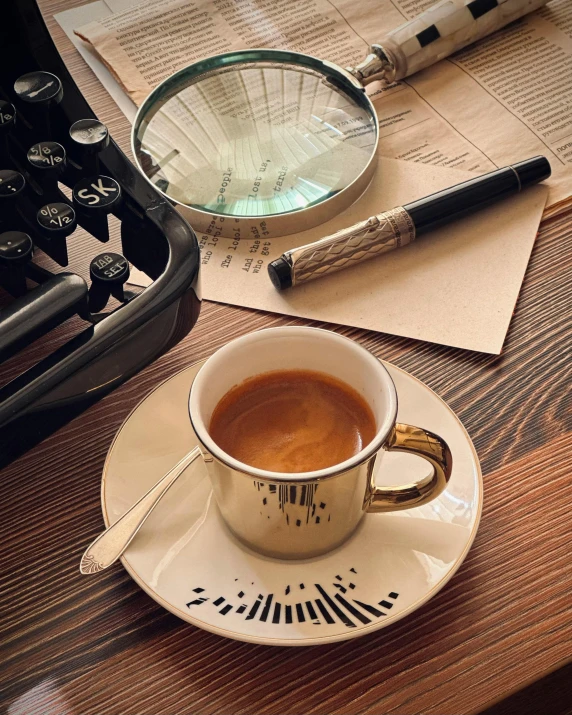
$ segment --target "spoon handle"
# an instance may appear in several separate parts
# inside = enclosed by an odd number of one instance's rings
[[[125,513],[112,525],[105,530],[92,542],[83,555],[80,564],[80,573],[85,574],[96,573],[107,568],[117,560],[127,547],[154,508],[177,479],[185,470],[191,464],[201,455],[200,449],[196,447],[184,457]]]

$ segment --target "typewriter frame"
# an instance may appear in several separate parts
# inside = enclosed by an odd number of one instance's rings
[[[73,418],[175,344],[191,330],[199,315],[200,299],[197,290],[200,261],[199,245],[192,229],[171,204],[143,178],[115,143],[111,142],[101,155],[102,168],[121,184],[123,195],[122,239],[128,235],[128,228],[146,225],[150,233],[152,257],[146,266],[137,265],[124,241],[125,256],[153,279],[153,283],[132,299],[74,337],[47,357],[0,389],[0,468]],[[64,97],[60,105],[70,125],[77,120],[96,116],[74,82],[55,46],[35,0],[18,0],[5,7],[0,37],[0,54],[2,86],[12,85],[17,76],[40,68],[57,75],[63,83]]]

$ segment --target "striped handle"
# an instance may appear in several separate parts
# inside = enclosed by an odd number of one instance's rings
[[[392,31],[381,42],[381,47],[373,46],[371,50],[379,56],[381,50],[383,54],[391,59],[395,69],[395,75],[391,79],[399,80],[429,66],[546,4],[547,0],[442,0],[415,18]]]

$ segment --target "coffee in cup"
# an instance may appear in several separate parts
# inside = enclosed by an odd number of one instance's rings
[[[330,375],[318,371],[297,369],[272,371],[254,376],[231,388],[216,405],[210,421],[209,434],[220,448],[240,462],[273,472],[300,473],[323,469],[343,462],[358,453],[372,441],[376,430],[375,416],[365,400],[354,388]]]

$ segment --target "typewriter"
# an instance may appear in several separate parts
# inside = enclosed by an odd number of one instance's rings
[[[198,316],[200,304],[196,289],[199,267],[199,249],[195,234],[178,212],[143,178],[110,137],[107,128],[96,117],[72,79],[56,49],[34,0],[19,0],[4,7],[0,44],[0,466],[4,465],[84,410],[175,344],[190,331]],[[134,266],[153,282],[143,289],[128,282]],[[91,237],[77,248],[76,235]],[[30,351],[41,356],[30,364]]]

